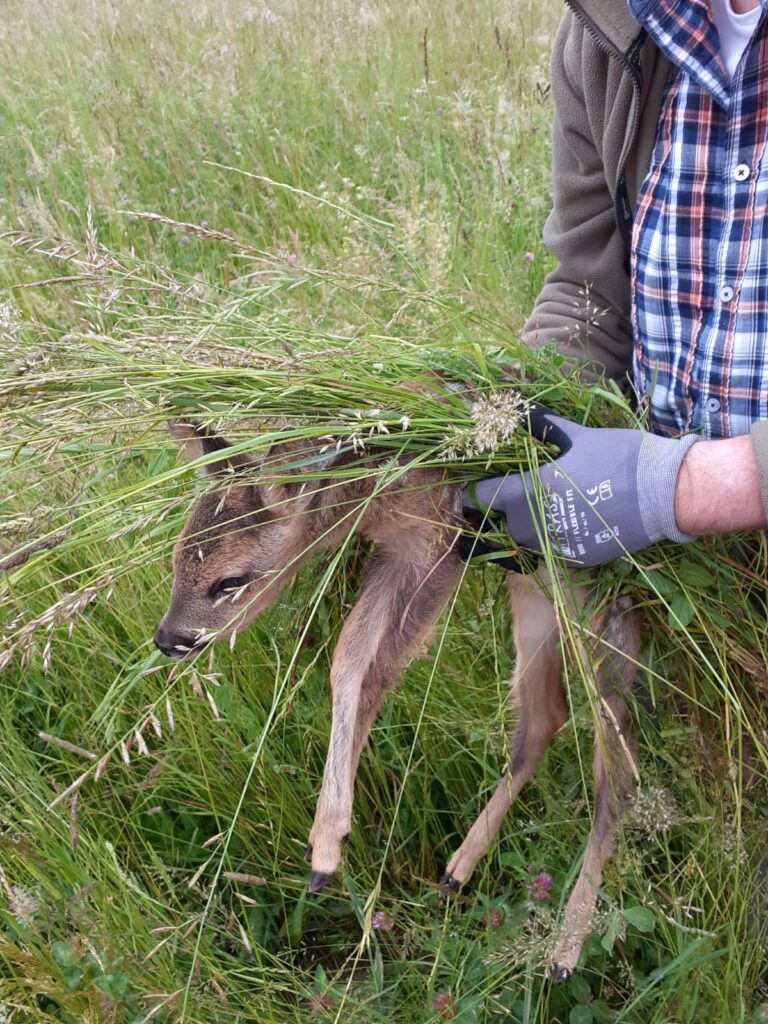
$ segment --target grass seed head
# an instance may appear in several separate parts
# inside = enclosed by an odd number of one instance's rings
[[[442,455],[445,461],[461,461],[469,458],[494,455],[500,448],[509,444],[523,421],[530,404],[524,396],[512,388],[501,391],[489,392],[472,403],[469,410],[473,426],[469,428],[452,427],[445,441]]]
[[[638,830],[648,835],[663,834],[667,832],[678,819],[678,812],[675,800],[671,793],[663,786],[638,787],[630,809],[630,821]]]
[[[28,926],[33,924],[35,915],[40,909],[39,900],[23,887],[15,884],[11,886],[8,904],[10,912],[19,923]]]

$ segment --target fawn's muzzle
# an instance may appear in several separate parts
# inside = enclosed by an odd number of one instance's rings
[[[182,658],[188,654],[196,645],[194,638],[188,638],[177,635],[167,630],[160,626],[154,635],[153,639],[155,644],[163,654],[169,657],[176,658]]]

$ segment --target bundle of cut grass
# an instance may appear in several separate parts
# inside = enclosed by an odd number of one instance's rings
[[[124,287],[110,310],[110,334],[94,328],[57,337],[39,323],[7,331],[4,358],[8,372],[0,383],[0,406],[7,425],[0,448],[3,475],[12,482],[8,536],[2,562],[6,574],[2,600],[8,611],[0,658],[4,664],[25,647],[37,625],[47,629],[142,563],[165,555],[188,506],[188,466],[175,463],[166,429],[167,420],[192,421],[199,429],[228,439],[230,456],[247,455],[262,483],[284,482],[299,470],[306,479],[364,476],[375,479],[375,490],[395,486],[407,467],[440,468],[443,480],[470,481],[494,474],[521,471],[557,454],[525,431],[525,412],[531,402],[541,403],[578,422],[642,427],[617,388],[586,387],[551,347],[535,352],[512,339],[495,337],[492,325],[454,301],[412,292],[406,299],[454,334],[450,345],[428,333],[419,340],[377,333],[344,338],[313,325],[271,315],[268,297],[252,292],[230,299],[212,311],[202,299],[191,311],[155,310],[150,317],[131,289]],[[712,648],[750,649],[750,640],[729,635],[733,622],[713,608],[704,613],[697,595],[718,578],[714,542],[691,549],[666,546],[618,563],[601,574],[611,594],[620,585],[651,596],[664,613],[665,628],[685,629],[695,617],[705,616]],[[20,608],[18,587],[43,564],[94,544],[100,547],[89,572],[80,570],[68,596],[32,618]],[[47,530],[30,511],[54,464],[77,496],[47,509]],[[102,271],[146,294],[158,269],[113,258]],[[109,554],[109,542],[125,538],[141,539],[141,558],[129,564]],[[196,460],[192,468],[203,468],[219,458],[215,451]],[[353,456],[333,461],[328,453]]]
[[[203,319],[180,326],[176,317],[154,317],[155,334],[138,337],[118,319],[114,338],[91,332],[38,341],[37,353],[24,338],[24,359],[8,360],[11,370],[0,384],[0,403],[9,424],[0,449],[5,472],[15,480],[14,506],[29,507],[41,475],[54,463],[78,486],[92,492],[94,481],[112,480],[115,486],[93,498],[50,511],[50,526],[6,550],[2,562],[15,584],[27,574],[27,565],[80,547],[138,535],[157,542],[145,551],[148,559],[168,550],[169,528],[178,527],[185,501],[173,488],[188,468],[172,460],[166,421],[191,421],[199,431],[228,439],[230,456],[245,456],[261,483],[283,483],[299,470],[306,480],[369,477],[375,492],[394,487],[409,467],[439,469],[442,480],[463,481],[531,468],[555,453],[525,430],[527,408],[536,401],[582,422],[635,422],[619,393],[584,386],[567,374],[553,348],[537,353],[518,343],[484,344],[470,338],[473,317],[449,302],[430,303],[459,329],[453,345],[378,335],[346,339],[249,314],[237,300],[217,322]],[[94,567],[103,586],[128,570],[101,553]],[[220,457],[215,450],[197,459],[193,468],[202,469]],[[19,631],[6,637],[5,663],[19,642]]]

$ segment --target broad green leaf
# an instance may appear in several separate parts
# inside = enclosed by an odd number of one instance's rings
[[[628,921],[641,932],[652,932],[655,927],[655,916],[649,908],[642,906],[634,906],[636,907],[625,908],[622,912],[624,917]]]
[[[569,982],[570,991],[576,1001],[580,1003],[588,1003],[592,998],[592,993],[590,985],[582,975],[577,974],[572,976]]]
[[[673,596],[670,601],[670,606],[668,614],[668,622],[671,629],[681,629],[687,627],[691,621],[693,617],[695,609],[689,598],[682,594],[678,593]]]
[[[605,933],[601,940],[602,947],[609,953],[613,952],[614,945],[619,932],[620,918],[620,913],[617,911],[613,911],[610,916],[607,928]]]
[[[686,585],[699,588],[704,588],[711,587],[714,582],[714,577],[711,571],[706,568],[702,565],[690,559],[682,559],[677,569],[677,574],[680,580]]]

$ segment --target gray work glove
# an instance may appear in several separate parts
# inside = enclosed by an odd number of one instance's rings
[[[529,411],[529,428],[533,436],[556,446],[561,455],[538,471],[541,484],[538,497],[529,472],[485,479],[465,489],[464,498],[465,513],[474,517],[490,508],[504,513],[509,533],[519,546],[540,553],[547,538],[555,552],[574,565],[595,566],[640,549],[665,538],[682,544],[695,539],[677,529],[674,513],[675,488],[680,468],[689,448],[700,439],[693,434],[677,440],[649,434],[638,429],[588,428],[572,422],[534,404]]]

